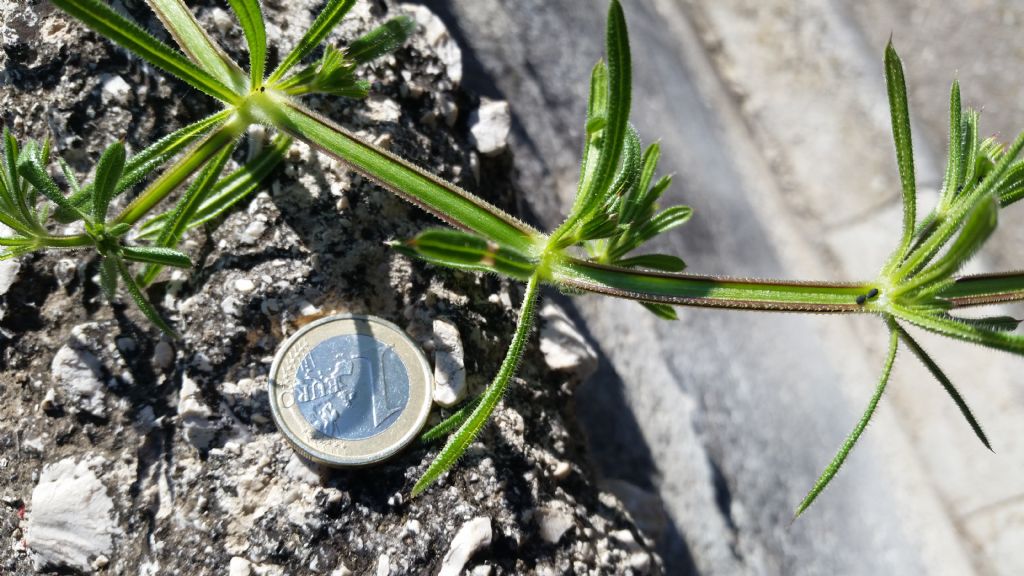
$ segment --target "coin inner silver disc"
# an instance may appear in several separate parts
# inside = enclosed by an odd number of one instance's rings
[[[365,335],[348,334],[332,337],[318,344],[301,360],[295,374],[294,401],[307,422],[318,432],[326,437],[347,440],[361,440],[380,434],[394,424],[409,401],[409,376],[403,363],[390,345]]]

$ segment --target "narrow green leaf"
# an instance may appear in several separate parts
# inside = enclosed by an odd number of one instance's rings
[[[140,219],[197,171],[226,147],[232,148],[247,125],[246,120],[236,115],[221,125],[201,142],[193,147],[182,157],[169,167],[156,179],[118,215],[114,222],[133,224]]]
[[[794,518],[798,517],[805,512],[808,508],[827,486],[838,472],[869,422],[887,385],[896,356],[899,342],[896,330],[894,328],[895,323],[890,321],[890,339],[888,352],[881,377],[874,393],[863,415],[853,430],[846,439],[833,459],[817,480],[810,491],[797,508]]]
[[[528,279],[536,270],[538,263],[508,248],[475,235],[455,230],[443,229],[432,229],[421,233],[415,238],[395,248],[404,248],[414,255],[434,263],[450,267],[481,272],[494,272],[520,279]]]
[[[238,18],[246,38],[250,60],[250,89],[254,90],[262,85],[265,66],[267,45],[263,16],[259,0],[229,0],[230,5]]]
[[[225,146],[207,164],[176,204],[175,208],[170,217],[165,223],[155,244],[156,247],[170,249],[177,246],[203,201],[208,198],[233,151],[233,146]],[[153,282],[161,271],[163,262],[151,262],[142,273],[140,280],[141,285],[146,286]],[[184,267],[191,267],[190,263]]]
[[[916,248],[907,256],[906,260],[898,269],[897,280],[902,280],[917,272],[933,258],[959,229],[969,212],[981,203],[990,202],[989,195],[994,193],[998,184],[1005,177],[1010,166],[1024,147],[1024,133],[1021,133],[982,182],[967,193],[957,201],[953,209],[927,241]]]
[[[910,334],[897,324],[893,323],[900,337],[908,347],[920,360],[942,386],[957,406],[981,442],[991,451],[992,447],[982,428],[962,396],[955,386],[922,347],[912,338]]]
[[[611,0],[608,15],[606,43],[607,59],[607,89],[606,112],[607,122],[601,134],[602,143],[596,166],[591,188],[587,193],[587,201],[583,202],[584,215],[587,206],[592,205],[590,199],[596,197],[603,199],[611,185],[626,142],[629,125],[628,121],[631,107],[631,60],[629,42],[625,19],[619,0]]]
[[[274,84],[279,80],[298,63],[319,46],[329,33],[343,18],[356,2],[356,0],[330,0],[314,21],[303,37],[281,62],[267,80],[267,84]]]
[[[258,155],[238,169],[218,181],[213,190],[199,208],[188,223],[187,230],[191,230],[220,217],[233,207],[260,188],[262,182],[280,163],[291,146],[293,139],[283,134],[277,134],[268,145]],[[156,238],[166,222],[173,215],[173,210],[152,218],[143,225],[140,238]]]
[[[233,110],[224,110],[174,132],[162,138],[145,149],[127,160],[122,175],[117,184],[115,196],[134,186],[185,148],[207,133],[215,126],[223,122],[233,114]],[[89,183],[68,197],[75,206],[83,210],[92,211],[88,204],[91,200],[93,183]],[[68,223],[70,216],[59,210],[54,216],[59,222]]]
[[[119,257],[110,257],[114,262],[120,276],[133,300],[142,313],[155,325],[162,331],[173,339],[177,340],[178,336],[174,330],[169,326],[159,314],[156,309],[148,300],[132,275],[126,264]]]
[[[111,200],[116,192],[116,187],[124,169],[126,156],[125,149],[123,142],[115,142],[106,149],[98,161],[94,182],[93,217],[98,222],[105,222],[108,208]]]
[[[613,236],[619,232],[620,228],[616,220],[611,218],[606,214],[601,214],[593,217],[582,225],[576,239],[583,241],[603,239]]]
[[[918,288],[928,286],[940,280],[948,279],[963,267],[983,245],[995,230],[997,226],[999,205],[996,197],[990,197],[972,210],[968,215],[959,235],[947,251],[930,266],[924,269],[910,281],[896,289],[897,294],[909,293]]]
[[[1011,332],[1016,330],[1023,320],[1009,316],[988,316],[990,317],[970,318],[957,317],[958,320],[967,324],[975,326],[979,328],[995,331],[1000,331]]]
[[[627,194],[630,189],[636,185],[641,175],[642,167],[642,145],[638,133],[632,125],[628,125],[622,156],[622,162],[619,170],[612,184],[608,189],[604,198],[595,198],[594,206],[584,208],[587,213],[591,213],[599,206],[596,202],[599,201],[603,204],[608,204],[613,200],[617,201]]]
[[[990,330],[948,315],[925,314],[903,306],[895,305],[892,312],[902,319],[926,330],[945,336],[1016,354],[1024,354],[1024,335],[1011,332]]]
[[[478,434],[503,396],[509,381],[514,374],[523,355],[527,338],[534,318],[535,308],[539,293],[540,283],[538,276],[533,276],[529,280],[521,307],[519,321],[508,351],[493,382],[484,392],[479,403],[470,416],[450,439],[437,457],[412,489],[412,497],[418,496],[456,463]]]
[[[229,104],[238,104],[241,98],[229,88],[202,69],[193,64],[181,54],[157,40],[137,25],[116,12],[108,5],[100,0],[53,0],[54,4],[95,31],[139,56],[154,65],[168,72],[203,92]]]
[[[1006,175],[998,187],[998,191],[1000,202],[1002,207],[1006,207],[1024,198],[1024,161],[1018,161],[1009,167]]]
[[[659,213],[647,223],[642,226],[636,234],[636,238],[642,243],[660,234],[685,223],[692,217],[692,207],[682,205],[668,208]]]
[[[465,403],[455,412],[438,424],[433,427],[425,433],[421,435],[420,441],[424,443],[431,443],[445,437],[458,428],[470,417],[484,396],[477,396]]]
[[[649,311],[662,320],[673,321],[678,320],[678,315],[675,309],[671,306],[664,304],[641,302],[640,304]]]
[[[391,19],[380,26],[351,43],[345,51],[348,58],[357,64],[365,64],[395,50],[401,46],[415,30],[416,24],[410,16],[400,16]]]
[[[76,214],[78,218],[88,220],[87,216],[70,203],[44,168],[40,166],[33,161],[27,161],[19,164],[19,173],[39,191],[58,206],[68,211]]]
[[[230,80],[230,85],[236,93],[243,94],[246,90],[245,75],[236,63],[230,59],[216,41],[207,34],[183,0],[146,0],[150,6],[184,52],[192,61],[215,78],[222,80]]]
[[[601,151],[603,139],[602,135],[608,121],[607,112],[608,86],[608,70],[603,60],[599,60],[595,65],[591,73],[586,131],[577,192],[570,214],[575,215],[581,214],[581,206],[593,192],[593,183]]]
[[[975,110],[969,110],[963,114],[962,123],[962,153],[964,165],[961,179],[957,193],[959,195],[974,188],[976,183],[975,174],[979,149],[979,140],[978,129],[979,113]]]
[[[885,68],[893,137],[895,144],[898,166],[902,185],[903,207],[903,233],[901,243],[894,260],[890,262],[890,269],[898,264],[905,256],[911,244],[916,223],[916,188],[910,122],[903,68],[899,57],[890,41],[885,50]]]
[[[964,155],[962,147],[962,121],[963,115],[961,103],[960,89],[958,81],[954,80],[951,88],[950,101],[950,118],[948,158],[940,204],[944,206],[948,204],[958,191],[962,178]]]
[[[656,143],[647,148],[643,156],[641,175],[637,183],[622,199],[619,212],[621,222],[632,222],[635,215],[639,213],[642,201],[647,197],[661,153],[660,144]]]
[[[192,263],[188,256],[180,251],[169,248],[156,246],[122,246],[121,249],[123,258],[130,261],[182,268],[192,268]]]
[[[681,259],[675,256],[663,254],[648,254],[628,258],[617,261],[616,265],[626,268],[644,268],[668,272],[680,272],[684,270],[686,266],[685,262]]]
[[[100,286],[107,299],[112,302],[115,300],[119,278],[116,259],[112,257],[102,258],[100,270]]]

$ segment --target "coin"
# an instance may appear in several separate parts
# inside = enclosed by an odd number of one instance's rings
[[[432,374],[430,366],[419,347],[397,326],[376,317],[346,314],[328,317],[303,327],[281,346],[271,367],[269,387],[271,410],[278,428],[298,451],[310,459],[323,464],[340,467],[369,465],[386,459],[410,443],[420,433],[432,406]]]

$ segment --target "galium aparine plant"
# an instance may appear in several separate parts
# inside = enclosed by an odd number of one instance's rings
[[[978,137],[978,113],[961,108],[959,85],[951,89],[949,154],[940,201],[926,216],[918,217],[909,117],[902,65],[891,43],[885,50],[885,70],[904,211],[900,241],[874,280],[856,283],[747,280],[682,273],[686,264],[675,255],[644,253],[647,241],[688,221],[692,210],[684,206],[658,207],[672,177],[656,178],[660,149],[656,143],[645,148],[629,120],[631,101],[631,55],[625,19],[619,0],[610,0],[606,40],[607,58],[593,67],[577,196],[563,224],[545,234],[473,195],[366,142],[305,106],[301,97],[316,93],[361,98],[370,87],[358,79],[355,68],[400,46],[415,27],[408,18],[398,17],[342,48],[324,45],[319,57],[305,64],[357,0],[330,0],[301,39],[268,74],[266,29],[259,0],[228,0],[244,33],[249,55],[248,70],[230,59],[181,0],[146,0],[179,46],[167,46],[101,0],[53,0],[54,4],[95,31],[223,104],[224,110],[169,135],[129,158],[122,143],[116,141],[103,153],[89,182],[81,185],[60,158],[56,159],[68,188],[63,191],[49,173],[52,153],[48,142],[19,144],[5,129],[0,172],[0,221],[13,232],[0,240],[3,259],[48,249],[89,249],[101,257],[101,284],[110,298],[122,283],[146,317],[167,334],[173,331],[143,293],[164,266],[192,267],[188,256],[176,248],[184,235],[197,226],[213,223],[258,188],[296,139],[335,157],[387,189],[434,214],[449,227],[427,230],[412,239],[392,242],[395,249],[437,265],[509,277],[527,283],[511,345],[491,385],[424,435],[426,442],[448,437],[445,446],[412,489],[413,496],[428,488],[456,463],[495,410],[524,353],[542,285],[549,285],[569,293],[592,292],[637,300],[660,318],[675,319],[675,306],[698,306],[742,310],[876,315],[889,331],[889,345],[880,380],[864,414],[795,512],[801,515],[831,481],[866,428],[882,396],[901,344],[919,358],[956,404],[983,445],[992,447],[960,392],[906,329],[910,325],[955,339],[1024,355],[1024,336],[1014,331],[1020,322],[1010,317],[965,318],[958,311],[969,307],[1024,300],[1024,272],[963,276],[958,273],[996,229],[999,211],[1024,198],[1024,161],[1019,160],[1024,135],[1008,146]],[[238,169],[225,173],[231,153],[249,127],[257,123],[276,131],[269,145]],[[107,214],[114,197],[142,188],[115,217]],[[55,224],[82,221],[83,234],[53,234]],[[166,199],[180,190],[171,210],[157,212]]]

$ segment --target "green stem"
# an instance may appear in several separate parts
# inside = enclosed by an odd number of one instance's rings
[[[535,254],[544,246],[545,238],[540,232],[485,201],[423,170],[392,154],[365,143],[341,127],[281,95],[275,95],[263,105],[266,116],[281,130],[341,160],[366,177],[428,211],[452,226],[476,233],[525,254]]]
[[[1020,301],[1024,300],[1024,271],[975,275],[960,277],[951,285],[940,292],[938,296],[951,302],[958,308]]]
[[[520,312],[519,321],[510,346],[494,380],[484,393],[470,416],[450,439],[441,452],[421,478],[417,482],[412,491],[413,498],[421,493],[451,467],[465,451],[487,421],[501,399],[522,357],[533,320],[541,283],[538,275],[534,275],[528,282]]]
[[[673,305],[758,310],[827,313],[850,313],[875,311],[870,303],[863,305],[857,304],[857,297],[866,294],[873,286],[869,283],[846,283],[800,282],[727,278],[630,270],[568,258],[552,266],[552,281],[560,286],[626,298]]]
[[[225,147],[233,144],[238,137],[245,129],[246,123],[241,117],[236,115],[227,121],[167,170],[135,199],[124,210],[112,223],[133,224],[143,217],[155,206]]]

